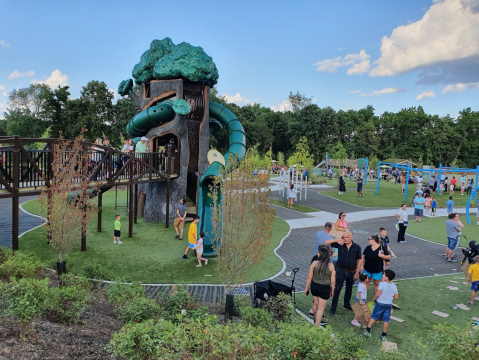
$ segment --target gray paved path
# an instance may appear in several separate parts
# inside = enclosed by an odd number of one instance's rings
[[[0,199],[0,245],[10,247],[12,246],[12,199]],[[43,223],[40,218],[32,216],[24,212],[20,208],[19,213],[19,235]],[[30,200],[37,198],[37,196],[29,196],[20,198],[20,204]]]

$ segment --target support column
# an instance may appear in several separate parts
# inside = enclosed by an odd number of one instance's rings
[[[86,234],[87,228],[86,230],[87,225],[86,222],[86,208],[87,204],[85,203],[86,204],[82,204],[82,210],[81,229],[81,250],[82,252],[86,251]]]
[[[442,163],[439,164],[438,180],[437,195],[441,194],[440,193],[441,176],[442,172]]]
[[[476,169],[476,175],[475,188],[479,187],[478,186],[479,174],[479,166],[477,166]],[[474,200],[476,203],[477,199],[477,190],[474,194]]]
[[[405,189],[405,195],[404,202],[407,203],[408,188],[409,184],[410,165],[410,163],[408,163],[407,166],[406,180]]]
[[[13,158],[13,188],[14,192],[12,200],[12,250],[19,250],[18,236],[19,238],[19,165],[19,140],[17,136],[14,137]]]
[[[134,224],[137,224],[138,210],[138,184],[135,184],[134,187]],[[150,171],[150,175],[151,177],[151,173]]]
[[[366,176],[364,178],[364,185],[368,184],[367,183],[367,177],[368,161],[368,157],[366,157],[365,162],[365,168]],[[359,168],[359,172],[361,169],[362,168]]]
[[[168,174],[167,184],[166,199],[166,215],[165,224],[165,228],[169,228],[169,216],[170,192],[170,179]]]
[[[133,196],[134,186],[135,185],[131,184],[129,186],[129,192],[130,190],[129,197],[129,238],[132,238],[133,232],[133,210],[134,212],[133,205]]]
[[[380,181],[379,182],[380,178],[380,171],[381,161],[379,161],[378,165],[377,180],[377,184],[376,195],[379,195],[379,191],[380,183],[379,185]],[[368,175],[364,176],[367,177],[367,176]]]
[[[98,220],[97,231],[100,232],[103,230],[101,228],[102,224],[102,192],[103,191],[99,190],[98,199]],[[115,200],[116,202],[116,199]]]

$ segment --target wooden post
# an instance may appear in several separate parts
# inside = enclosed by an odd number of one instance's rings
[[[166,213],[165,228],[169,228],[169,215],[170,191],[170,179],[168,174],[167,182],[167,186],[166,203]]]
[[[18,236],[19,238],[19,145],[19,141],[18,136],[14,136],[13,157],[13,189],[14,191],[12,201],[12,250],[19,250]]]
[[[135,185],[131,184],[129,186],[129,192],[130,190],[129,197],[129,238],[132,238],[133,234],[133,210],[134,212],[133,205],[133,196],[134,186]]]
[[[102,192],[103,191],[99,190],[98,199],[98,220],[97,231],[100,232],[102,231],[102,196]]]
[[[134,187],[134,224],[137,224],[138,208],[138,184],[135,184]],[[150,174],[151,176],[151,171]]]
[[[86,188],[83,184],[87,181],[87,174],[88,170],[87,165],[87,158],[88,154],[86,145],[83,141],[82,148],[82,158],[81,156],[82,165],[81,163],[82,169],[81,177],[82,185],[81,183],[82,188],[82,192],[80,196],[80,203],[82,208],[81,231],[81,250],[82,252],[86,251],[86,234],[87,230],[86,215],[86,209],[88,200],[88,196],[86,192]]]

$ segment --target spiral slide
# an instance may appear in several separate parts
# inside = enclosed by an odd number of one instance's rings
[[[204,243],[204,255],[209,256],[214,256],[215,252],[211,237],[212,233],[211,216],[212,218],[212,199],[208,196],[209,188],[213,181],[215,176],[219,176],[223,165],[219,162],[213,162],[208,168],[205,173],[200,179],[199,184],[199,202],[197,208],[197,212],[201,219],[199,225],[199,232],[203,231],[206,235]],[[211,119],[215,119],[221,126],[226,126],[229,134],[229,151],[223,156],[226,164],[230,155],[233,154],[238,160],[242,160],[246,154],[245,135],[243,127],[235,115],[225,107],[213,102],[209,102],[209,115]],[[138,141],[140,137],[146,135],[149,130],[162,124],[173,120],[175,116],[175,112],[173,109],[173,101],[167,100],[159,104],[141,112],[131,119],[127,126],[127,132],[130,136],[135,138],[134,142]],[[215,122],[210,120],[210,124]]]

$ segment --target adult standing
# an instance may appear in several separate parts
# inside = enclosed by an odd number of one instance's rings
[[[303,187],[306,183],[306,186],[309,186],[309,172],[307,168],[305,168],[304,171],[304,176]]]
[[[420,175],[418,175],[417,180],[417,190],[421,191],[422,190],[423,180],[422,176]]]
[[[346,215],[344,212],[340,212],[339,215],[338,219],[335,224],[335,228],[337,236],[336,235],[337,238],[341,238],[344,232],[347,231],[348,225],[346,219]]]
[[[332,166],[330,169],[329,167],[329,174],[328,172],[329,176],[329,180],[332,180],[333,172]]]
[[[346,187],[345,182],[343,178],[343,174],[340,174],[339,181],[339,196],[342,196],[346,190]]]
[[[175,239],[183,240],[183,231],[185,219],[187,212],[187,208],[185,204],[186,203],[186,199],[180,199],[179,203],[176,207],[176,217],[174,221],[174,226],[176,233]]]
[[[457,221],[455,221],[456,216],[455,212],[448,215],[448,220],[446,220],[446,224],[447,236],[448,244],[446,250],[446,262],[456,262],[458,261],[452,258],[453,253],[457,245],[458,241],[458,237],[461,231],[461,227]]]
[[[453,185],[453,191],[457,190],[456,189],[457,180],[456,179],[454,175],[450,182],[451,185]]]
[[[406,229],[408,225],[408,215],[406,211],[406,204],[402,204],[400,209],[395,215],[398,221],[398,228],[399,226],[398,237],[397,242],[402,243],[406,243],[405,236]]]
[[[313,296],[313,303],[312,312],[315,318],[315,324],[318,328],[320,326],[325,307],[329,298],[333,296],[333,290],[335,287],[335,270],[334,266],[330,261],[330,254],[329,250],[321,246],[318,249],[318,260],[312,262],[306,283],[305,294],[308,295],[310,290]]]
[[[314,255],[316,255],[318,250],[318,247],[325,244],[325,241],[334,239],[334,238],[330,233],[332,229],[332,223],[327,221],[324,225],[324,229],[319,231],[315,234],[315,246]]]
[[[428,186],[429,184],[429,189],[432,190],[434,189],[435,177],[436,176],[431,176],[429,179]]]
[[[325,240],[325,245],[329,245],[334,248],[338,248],[338,259],[336,265],[336,278],[334,292],[330,312],[332,315],[336,315],[336,310],[339,298],[344,283],[346,280],[346,288],[344,296],[344,301],[343,308],[352,311],[351,302],[352,288],[355,280],[357,280],[362,263],[362,256],[361,247],[352,241],[353,237],[351,232],[346,231],[343,235],[342,239]]]
[[[140,153],[147,153],[148,151],[147,143],[149,138],[142,136],[139,142],[137,142],[135,151],[137,154]]]
[[[382,278],[384,266],[384,260],[390,260],[390,255],[386,247],[382,246],[378,235],[375,234],[368,237],[369,245],[364,249],[362,259],[362,272],[367,275],[367,279],[365,284],[367,290],[369,290],[369,286],[372,279],[374,285],[374,294],[376,294],[379,284]]]
[[[467,193],[468,195],[471,194],[473,185],[473,180],[471,179],[467,181]]]
[[[416,196],[413,202],[414,204],[415,209],[414,212],[414,216],[416,216],[416,222],[421,222],[423,216],[423,212],[425,201],[425,200],[422,195],[423,195],[423,192],[422,191],[418,191]]]
[[[175,162],[175,157],[177,153],[177,147],[176,147],[174,138],[169,139],[169,143],[165,145],[163,149],[162,154],[165,160],[165,167],[166,171],[167,171],[171,170],[169,169],[170,165],[168,164],[168,160],[169,161],[174,164]],[[174,172],[175,172],[175,168],[170,169]]]

